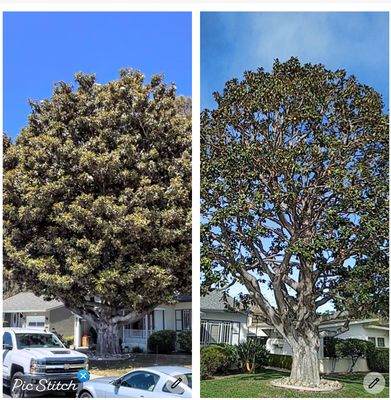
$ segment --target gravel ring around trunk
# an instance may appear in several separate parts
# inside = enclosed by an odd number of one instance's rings
[[[298,383],[300,382],[293,382],[288,378],[282,378],[276,380],[270,381],[272,386],[281,388],[312,392],[331,392],[336,391],[342,389],[343,385],[340,382],[336,381],[321,379],[320,385],[315,387],[303,386]]]

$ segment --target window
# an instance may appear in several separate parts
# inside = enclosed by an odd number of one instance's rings
[[[380,347],[385,347],[385,341],[384,337],[378,337],[377,340],[377,346]]]
[[[368,341],[372,343],[376,346],[376,338],[374,337],[368,337]]]
[[[13,348],[12,337],[10,333],[9,332],[5,332],[3,335],[3,350],[5,350],[9,349],[9,350]]]
[[[234,344],[232,345],[239,344],[240,330],[240,322],[223,321],[203,320],[201,322],[201,344],[219,343]]]
[[[175,327],[176,331],[182,331],[182,314],[181,310],[175,310]]]
[[[32,321],[33,322],[29,322],[28,325],[30,327],[44,327],[45,325],[45,323],[44,322]]]
[[[159,376],[148,372],[143,372],[142,371],[138,372],[130,373],[121,380],[121,386],[138,389],[149,391],[153,391],[159,379]]]
[[[182,310],[182,329],[185,330],[191,330],[191,324],[192,314],[191,310]]]
[[[175,325],[176,331],[191,330],[191,327],[192,311],[188,309],[183,309],[185,310],[175,310]]]
[[[30,348],[51,347],[62,348],[64,347],[62,343],[55,335],[49,334],[38,333],[34,334],[30,333],[26,334],[21,333],[17,333],[16,336],[17,345],[18,349]]]

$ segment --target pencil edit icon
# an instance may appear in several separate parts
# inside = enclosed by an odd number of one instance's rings
[[[372,372],[367,374],[364,378],[363,383],[364,388],[368,393],[373,394],[378,394],[382,392],[384,390],[385,386],[385,379],[383,375],[379,373],[375,372]]]

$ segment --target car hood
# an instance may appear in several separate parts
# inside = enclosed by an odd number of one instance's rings
[[[52,358],[63,359],[76,358],[74,357],[87,359],[86,355],[76,351],[64,348],[65,349],[59,348],[27,348],[20,351],[27,353],[31,357],[38,358]]]

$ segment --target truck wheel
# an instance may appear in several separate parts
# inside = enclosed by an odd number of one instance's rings
[[[18,380],[22,380],[23,382],[23,378],[24,376],[22,372],[16,372],[12,377],[11,381],[10,394],[12,398],[24,398],[26,394],[24,390],[23,390],[21,386],[16,388],[14,388],[17,379]]]
[[[93,398],[93,396],[87,391],[82,392],[79,397],[80,398]]]

